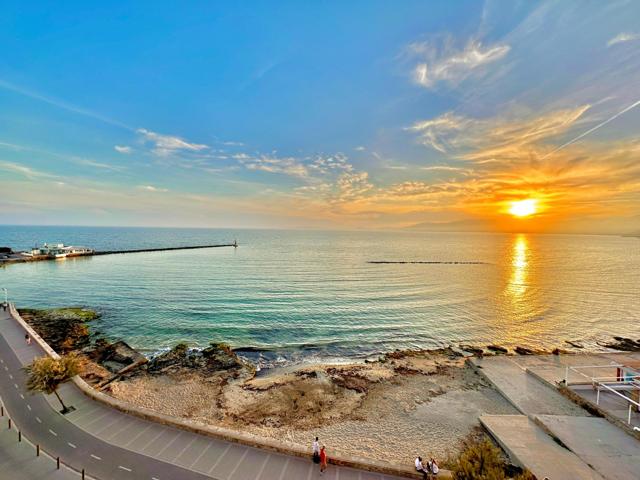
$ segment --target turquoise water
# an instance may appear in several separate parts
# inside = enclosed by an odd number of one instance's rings
[[[98,249],[122,249],[225,242],[237,239],[241,247],[106,256],[12,265],[0,269],[0,286],[6,286],[17,306],[44,307],[82,305],[97,309],[104,314],[94,327],[112,339],[124,338],[134,347],[153,352],[185,340],[196,347],[220,339],[238,347],[257,350],[268,358],[328,357],[362,356],[398,348],[428,348],[453,343],[524,345],[547,347],[562,346],[564,339],[579,340],[594,348],[598,341],[617,334],[640,339],[640,239],[609,236],[584,236],[387,232],[303,232],[299,231],[45,227],[0,227],[0,245],[24,248],[43,241],[85,245]],[[372,264],[368,261],[481,262],[477,264]]]

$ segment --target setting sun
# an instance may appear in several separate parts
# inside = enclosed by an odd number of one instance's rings
[[[533,199],[527,199],[523,200],[511,202],[511,205],[509,209],[509,213],[515,216],[520,217],[525,217],[533,214],[537,212],[537,200]]]

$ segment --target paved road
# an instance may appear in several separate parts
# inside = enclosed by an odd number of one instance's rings
[[[22,328],[6,312],[0,311],[0,395],[15,423],[32,442],[41,444],[48,451],[77,468],[85,468],[87,473],[102,480],[113,479],[123,480],[134,479],[164,480],[169,479],[266,480],[309,480],[320,478],[317,468],[308,460],[265,451],[215,439],[142,420],[107,407],[85,396],[71,384],[64,385],[59,391],[67,403],[73,405],[78,410],[65,416],[58,413],[59,405],[54,396],[32,395],[25,391],[25,374],[22,367],[44,353],[36,344],[26,345]],[[367,472],[331,466],[322,478],[345,480],[392,480],[398,478]]]
[[[36,456],[35,447],[24,439],[19,443],[17,430],[7,428],[6,418],[3,418],[0,427],[0,479],[5,480],[80,480],[80,474],[64,467],[58,470],[54,460],[43,454]]]

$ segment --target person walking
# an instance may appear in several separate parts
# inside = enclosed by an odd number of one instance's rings
[[[325,446],[323,445],[320,451],[320,474],[322,475],[327,468],[327,457],[325,449]]]
[[[320,438],[316,437],[312,444],[312,454],[313,462],[317,464],[321,463],[320,462],[320,452],[319,439]]]
[[[27,345],[31,345],[31,338],[29,334],[26,334],[25,336],[25,340]]]

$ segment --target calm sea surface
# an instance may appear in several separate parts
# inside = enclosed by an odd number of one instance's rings
[[[104,314],[94,327],[112,339],[125,338],[132,346],[152,352],[185,341],[195,346],[206,346],[209,341],[225,341],[235,346],[266,350],[265,359],[361,356],[398,348],[428,348],[453,343],[520,345],[550,347],[563,345],[564,340],[578,340],[595,349],[597,341],[619,335],[640,339],[640,239],[611,236],[582,236],[390,232],[318,232],[251,230],[44,227],[0,227],[0,244],[25,249],[37,242],[61,242],[103,249],[127,249],[239,241],[240,247],[106,256],[12,265],[0,269],[0,287],[7,286],[11,299],[21,307],[88,306]],[[482,262],[478,264],[370,264],[375,261]]]

